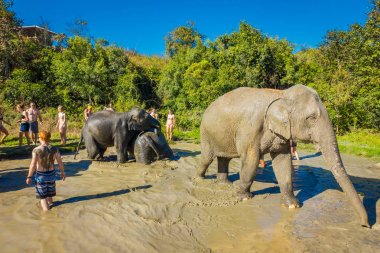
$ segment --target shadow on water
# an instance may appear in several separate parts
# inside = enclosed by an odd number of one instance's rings
[[[175,154],[176,157],[191,157],[196,156],[202,153],[199,151],[192,151],[180,149],[172,149],[174,154]]]
[[[309,154],[301,157],[300,155],[300,160],[304,160],[309,158],[313,158],[321,156],[322,154],[321,152],[317,152],[313,154]]]
[[[58,201],[54,202],[53,207],[56,207],[61,205],[66,204],[74,203],[84,201],[95,199],[106,198],[106,197],[117,196],[129,193],[129,192],[138,190],[147,189],[153,187],[150,185],[143,185],[145,186],[140,186],[129,189],[118,190],[116,191],[104,193],[89,195],[88,195],[73,197],[60,201]]]
[[[34,183],[31,185],[27,185],[25,181],[28,173],[28,167],[18,167],[20,168],[15,168],[7,170],[0,170],[0,193],[20,190],[29,187],[34,187]],[[83,160],[76,162],[64,162],[65,168],[65,173],[67,177],[72,177],[79,176],[81,175],[77,175],[82,171],[86,171],[89,167],[92,161],[88,160]],[[60,179],[60,174],[58,169],[56,169],[57,175],[57,179]]]
[[[301,204],[301,205],[308,200],[329,189],[342,191],[333,174],[328,170],[318,167],[301,165],[299,166],[294,166],[293,179],[293,185],[294,191],[298,191],[297,197]],[[380,179],[359,177],[355,176],[349,176],[355,188],[359,195],[364,196],[363,201],[365,207],[368,215],[369,223],[371,226],[375,224],[377,220],[376,213],[376,204],[380,197]],[[255,181],[265,183],[278,183],[274,174],[271,162],[268,161],[262,174],[257,174],[255,180]],[[279,194],[281,189],[277,186],[272,186],[267,188],[261,189],[254,192],[254,195],[271,194]],[[233,173],[229,175],[229,180],[233,182],[239,179],[239,173]],[[206,179],[215,179],[217,175],[213,174],[211,175],[206,175]]]

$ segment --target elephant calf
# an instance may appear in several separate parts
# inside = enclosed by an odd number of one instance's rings
[[[135,155],[136,162],[145,164],[149,164],[157,160],[165,158],[169,158],[169,159],[173,158],[173,151],[169,146],[164,136],[160,130],[155,129],[150,131],[142,132],[137,135],[134,141],[130,147],[129,152]]]

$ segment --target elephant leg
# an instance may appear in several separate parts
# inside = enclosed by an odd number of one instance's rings
[[[99,154],[98,159],[101,160],[104,158],[104,154],[107,148],[103,147],[99,147],[98,150],[99,148]]]
[[[96,142],[91,136],[85,136],[85,143],[88,155],[88,158],[92,159],[96,159],[96,158],[100,153],[100,151]]]
[[[122,147],[117,148],[117,159],[118,163],[124,163],[128,161],[128,152],[126,147],[120,146]]]
[[[259,161],[259,159],[260,155],[258,150],[256,150],[248,149],[241,157],[241,164],[240,181],[238,184],[238,190],[237,194],[243,199],[254,197],[250,191],[251,186],[253,182],[257,172],[257,168]]]
[[[217,179],[222,182],[225,183],[230,183],[230,181],[228,179],[228,169],[229,163],[231,159],[232,158],[218,157],[217,156],[218,164],[218,170]]]
[[[292,170],[291,157],[290,153],[287,152],[283,153],[271,153],[273,168],[277,181],[278,181],[281,193],[281,204],[286,207],[292,208],[301,207],[297,199],[294,194],[293,190],[292,181],[293,183],[292,176]]]
[[[214,156],[209,144],[209,143],[202,142],[201,145],[201,151],[200,164],[197,172],[198,176],[204,178],[207,170],[209,166],[212,162],[214,158]]]

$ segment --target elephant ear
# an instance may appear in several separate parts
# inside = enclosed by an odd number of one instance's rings
[[[265,117],[265,121],[269,129],[274,133],[282,137],[288,141],[291,137],[291,127],[289,115],[290,115],[289,110],[290,112],[290,106],[285,99],[280,98],[280,99],[275,100],[268,106]]]
[[[129,117],[127,119],[128,130],[142,130],[141,125],[140,126],[134,118],[133,115],[129,115]]]

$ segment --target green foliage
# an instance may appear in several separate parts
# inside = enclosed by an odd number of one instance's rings
[[[199,40],[189,46],[189,43],[172,55],[167,66],[163,71],[161,81],[158,86],[158,94],[162,98],[164,107],[173,109],[179,119],[178,125],[186,129],[191,129],[199,126],[202,114],[209,104],[219,96],[235,88],[243,86],[279,88],[286,87],[294,78],[293,64],[295,60],[292,53],[293,47],[286,41],[269,38],[246,23],[242,22],[237,32],[217,38],[215,42],[210,42],[206,44]],[[189,27],[186,34],[196,34],[196,31],[190,31],[194,27]],[[167,47],[171,47],[171,41]]]

